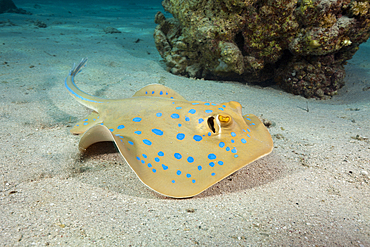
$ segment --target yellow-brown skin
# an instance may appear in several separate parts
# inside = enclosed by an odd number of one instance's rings
[[[233,101],[220,104],[198,101],[188,101],[172,89],[159,84],[148,85],[137,92],[130,98],[109,100],[90,95],[82,91],[75,85],[74,78],[87,61],[83,59],[80,64],[73,68],[65,82],[66,89],[78,102],[93,110],[91,114],[75,125],[70,132],[74,134],[83,134],[78,147],[83,152],[94,143],[104,141],[113,141],[125,160],[143,183],[151,189],[163,195],[178,198],[184,198],[196,195],[248,164],[270,153],[273,148],[272,138],[265,126],[257,117],[251,114],[243,116],[241,103]]]

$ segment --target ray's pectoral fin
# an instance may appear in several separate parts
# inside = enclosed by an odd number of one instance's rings
[[[81,152],[84,152],[91,145],[98,142],[111,141],[115,141],[115,140],[111,132],[106,126],[102,125],[95,125],[86,131],[83,135],[79,143],[79,148]]]
[[[132,96],[135,97],[144,96],[157,97],[161,97],[179,100],[186,100],[185,98],[175,91],[170,88],[167,87],[160,84],[152,84],[147,86],[146,86],[138,91]]]
[[[118,150],[121,154],[125,160],[127,162],[131,165],[139,163],[138,162],[135,155],[134,157],[131,152],[126,148],[122,141],[123,136],[117,136],[112,133],[106,126],[102,125],[96,125],[91,128],[84,133],[80,141],[79,145],[79,149],[81,152],[85,152],[88,147],[97,142],[112,141],[114,142]],[[135,151],[136,150],[131,150],[131,151]]]
[[[254,140],[257,145],[251,145],[249,148],[249,152],[253,152],[257,155],[262,155],[259,157],[262,157],[272,152],[273,146],[273,141],[271,136],[269,132],[260,119],[254,115],[250,114],[242,116],[245,122],[246,122],[251,132],[250,136],[254,139]]]
[[[72,134],[79,135],[83,133],[93,126],[101,123],[102,121],[100,118],[98,113],[94,111],[91,114],[81,121],[76,124],[70,131]]]

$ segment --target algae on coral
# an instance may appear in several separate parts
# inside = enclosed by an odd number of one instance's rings
[[[368,1],[332,0],[269,0],[264,1],[252,0],[243,1],[239,0],[164,0],[162,4],[165,10],[171,13],[174,18],[166,19],[161,12],[157,13],[155,21],[158,25],[154,33],[155,44],[169,71],[174,74],[208,79],[217,79],[234,80],[257,83],[262,83],[267,80],[276,82],[286,91],[308,97],[324,98],[335,94],[339,88],[344,85],[344,63],[352,57],[361,43],[366,41],[369,36],[370,25],[368,21],[370,15]]]

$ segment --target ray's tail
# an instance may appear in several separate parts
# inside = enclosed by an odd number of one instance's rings
[[[79,102],[89,108],[95,110],[93,111],[99,112],[98,109],[100,104],[105,103],[108,101],[105,99],[100,98],[86,93],[77,87],[74,80],[75,76],[81,71],[84,66],[86,66],[87,60],[87,58],[83,58],[79,64],[76,67],[75,63],[69,73],[68,77],[65,80],[65,86],[68,92]]]
[[[87,58],[83,58],[77,66],[75,66],[75,63],[73,66],[70,72],[71,77],[72,76],[76,76],[82,69],[82,68],[86,66],[88,58],[87,60]]]

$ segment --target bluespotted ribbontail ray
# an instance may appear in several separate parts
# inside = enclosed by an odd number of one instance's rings
[[[242,108],[240,104],[234,101],[218,104],[210,102],[194,101],[188,101],[176,92],[168,87],[158,84],[149,85],[136,92],[131,98],[109,100],[90,95],[79,89],[75,83],[74,78],[86,64],[87,59],[82,59],[78,65],[73,67],[65,81],[65,85],[70,94],[79,102],[94,111],[70,130],[74,134],[83,134],[79,144],[80,151],[85,151],[87,147],[97,142],[108,141],[113,141],[125,160],[143,183],[153,190],[166,196],[178,198],[184,198],[196,195],[248,164],[270,153],[273,148],[272,138],[263,123],[255,116],[251,114],[242,116]]]

